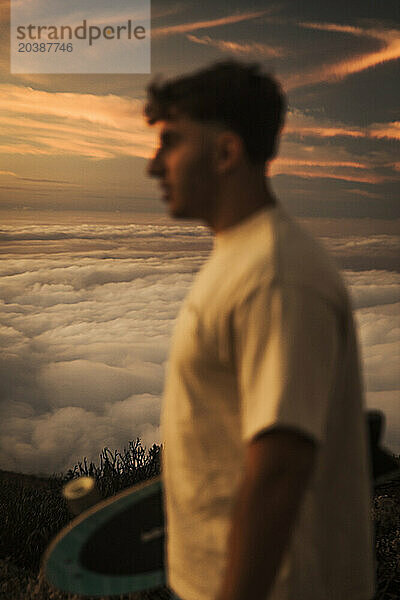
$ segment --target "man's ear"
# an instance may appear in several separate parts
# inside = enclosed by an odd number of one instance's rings
[[[217,172],[222,175],[232,170],[236,169],[240,162],[243,160],[245,151],[243,141],[239,135],[231,131],[224,131],[219,133],[216,140],[215,149],[215,167]]]

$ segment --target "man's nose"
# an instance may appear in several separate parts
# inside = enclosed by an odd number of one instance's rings
[[[161,156],[160,150],[158,150],[153,157],[149,161],[147,165],[147,172],[149,176],[154,177],[162,177],[164,172],[164,167],[163,162]]]

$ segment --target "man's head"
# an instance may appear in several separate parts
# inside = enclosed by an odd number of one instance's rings
[[[261,73],[258,65],[230,61],[218,63],[194,73],[161,84],[153,83],[148,86],[148,102],[144,110],[149,124],[161,124],[160,147],[149,166],[149,174],[159,178],[166,193],[172,215],[204,218],[213,209],[222,179],[244,165],[250,169],[257,169],[262,173],[265,163],[275,156],[279,134],[284,119],[285,101],[279,86],[271,76]]]

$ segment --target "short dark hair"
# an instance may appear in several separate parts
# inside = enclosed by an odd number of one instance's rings
[[[208,67],[187,75],[161,83],[154,81],[147,87],[148,99],[144,112],[149,123],[153,124],[160,120],[172,118],[174,111],[195,120],[221,123],[241,136],[250,160],[257,163],[264,162],[274,157],[276,153],[278,136],[283,124],[286,105],[283,93],[278,83],[271,75],[262,73],[260,65],[256,63],[245,64],[234,60],[215,63]]]

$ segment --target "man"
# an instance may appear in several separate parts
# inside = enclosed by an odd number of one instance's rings
[[[150,85],[146,113],[149,123],[160,124],[160,145],[149,165],[149,174],[159,179],[170,214],[176,217],[200,219],[216,233],[213,253],[198,274],[178,317],[169,362],[162,418],[164,444],[163,471],[166,498],[168,575],[171,588],[184,600],[370,600],[373,594],[372,551],[369,517],[369,483],[358,359],[351,309],[343,283],[321,246],[295,224],[274,198],[265,176],[265,164],[273,158],[283,121],[284,99],[276,82],[253,65],[243,65],[232,60],[167,83]]]

